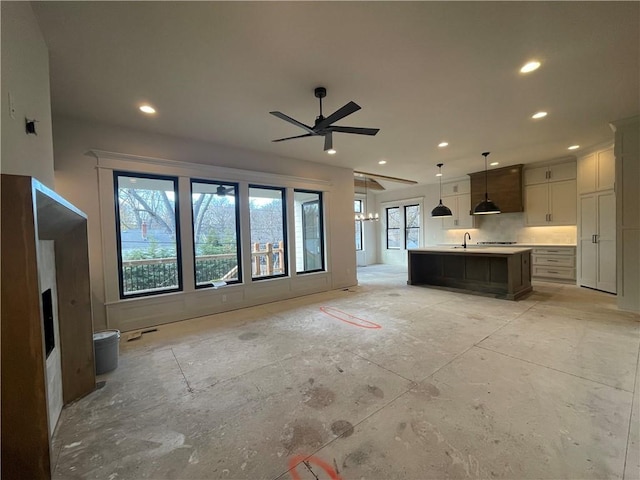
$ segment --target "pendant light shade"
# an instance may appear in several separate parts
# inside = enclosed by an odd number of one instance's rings
[[[485,159],[485,193],[484,200],[477,204],[473,211],[473,215],[496,214],[502,213],[501,212],[500,208],[493,202],[489,199],[488,194],[488,182],[487,178],[488,174],[487,157],[491,152],[486,152],[482,153]]]
[[[440,202],[432,211],[431,214],[432,217],[449,217],[453,216],[451,211],[447,206],[443,205],[441,199]]]
[[[441,178],[442,180],[441,168],[444,164],[442,163],[437,164],[439,170],[440,196],[439,204],[432,210],[431,215],[433,217],[452,217],[452,211],[442,203],[442,185]]]

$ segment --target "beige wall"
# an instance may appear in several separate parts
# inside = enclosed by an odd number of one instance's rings
[[[612,127],[615,131],[615,144],[614,149],[616,160],[616,219],[618,303],[619,309],[640,312],[640,117],[636,117],[620,120],[612,123]]]
[[[50,188],[54,189],[53,155],[51,117],[48,51],[29,2],[8,2],[4,1],[0,3],[1,15],[1,142],[1,163],[0,168],[2,173],[33,176]],[[37,135],[25,133],[25,117],[37,120],[36,127]],[[14,119],[10,114],[9,95],[11,95],[15,109]]]
[[[105,284],[105,270],[108,282],[113,280],[108,272],[113,269],[113,251],[103,250],[103,245],[114,242],[109,233],[104,238],[101,216],[97,161],[88,151],[94,149],[136,156],[148,157],[228,168],[286,176],[289,183],[296,177],[325,182],[329,190],[325,197],[326,204],[327,260],[328,271],[325,290],[353,286],[356,282],[356,270],[353,213],[353,175],[352,170],[268,155],[196,141],[132,130],[104,124],[58,116],[54,120],[55,171],[57,191],[88,215],[89,247],[95,329],[107,327],[107,310],[104,305],[109,300],[104,291],[110,291],[109,284]],[[188,311],[184,313],[184,318],[222,311],[298,295],[290,283],[276,281],[270,283],[259,281],[262,292],[252,291],[249,285],[239,289],[231,286],[203,295],[203,291],[192,292],[185,304]],[[139,302],[140,311],[146,309],[146,314],[151,315],[155,307],[166,312],[171,308],[154,304],[152,300],[128,300],[128,306]],[[145,171],[133,159],[123,164],[139,171]],[[216,298],[224,291],[227,304],[216,303]],[[113,310],[124,302],[116,302],[108,307]],[[205,296],[209,304],[201,304]],[[162,166],[154,165],[153,168],[162,170]],[[112,209],[109,205],[106,211],[110,213]]]

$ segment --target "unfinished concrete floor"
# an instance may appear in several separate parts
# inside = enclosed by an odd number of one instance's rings
[[[100,377],[106,385],[63,411],[54,440],[55,478],[142,479],[400,479],[456,478],[639,479],[639,378],[640,316],[616,310],[614,296],[573,286],[537,283],[533,295],[516,302],[406,285],[406,270],[394,266],[370,266],[359,270],[360,286],[346,291],[334,291],[164,326],[134,341],[122,343],[119,369]]]

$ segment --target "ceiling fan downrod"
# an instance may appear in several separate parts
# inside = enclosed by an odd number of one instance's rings
[[[318,117],[316,119],[316,125],[326,117],[323,116],[322,107],[322,99],[327,96],[326,95],[326,88],[324,87],[316,87],[314,91],[314,93],[315,97],[319,99],[320,109],[320,113]]]

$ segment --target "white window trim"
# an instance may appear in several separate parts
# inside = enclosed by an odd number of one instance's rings
[[[252,282],[250,272],[250,250],[242,248],[243,283],[229,285],[219,289],[195,289],[195,282],[191,273],[194,267],[191,216],[187,210],[191,208],[190,179],[197,179],[237,182],[241,198],[248,195],[248,185],[253,184],[285,188],[287,199],[287,224],[293,221],[293,188],[323,192],[324,212],[325,220],[331,213],[331,192],[334,186],[330,181],[205,165],[95,150],[90,150],[89,154],[97,159],[99,210],[107,326],[125,331],[234,309],[320,291],[327,291],[332,283],[332,275],[329,269],[331,254],[327,240],[330,235],[330,225],[324,221],[325,251],[325,271],[297,276],[295,269],[290,267],[288,276]],[[119,292],[114,196],[115,196],[113,170],[122,172],[143,173],[177,177],[179,193],[183,286],[183,291],[164,294],[121,299]],[[247,201],[241,206],[240,241],[243,246],[247,245],[249,215]],[[294,238],[288,238],[289,256],[295,251]],[[289,265],[295,265],[295,258],[289,258]],[[290,236],[292,232],[288,226],[286,234]]]

